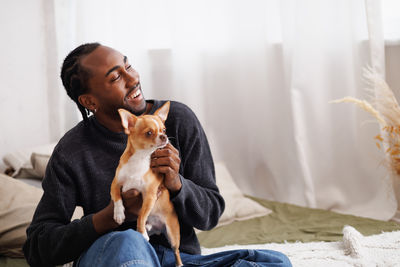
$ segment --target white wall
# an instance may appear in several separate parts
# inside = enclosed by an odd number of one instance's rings
[[[12,1],[1,1],[0,6],[0,33],[2,37],[0,44],[0,77],[2,82],[0,88],[0,172],[5,168],[1,160],[6,153],[29,146],[42,145],[54,140],[55,136],[49,129],[50,125],[56,124],[54,112],[60,112],[49,108],[48,93],[58,89],[55,84],[49,83],[49,78],[45,76],[51,71],[51,77],[57,78],[59,67],[55,64],[47,64],[49,53],[55,53],[46,48],[46,40],[50,39],[46,30],[50,25],[45,25],[44,0],[16,0]],[[386,63],[387,79],[389,84],[395,92],[399,100],[400,92],[400,44],[386,47]],[[67,99],[72,108],[75,108],[71,101]],[[55,97],[52,97],[52,104]]]
[[[49,127],[49,115],[47,95],[46,58],[44,16],[42,0],[15,0],[11,1],[2,1],[0,5],[0,34],[2,38],[0,45],[0,126],[0,159],[8,152],[28,146],[40,145],[50,142]],[[4,165],[1,159],[0,170],[4,170]]]

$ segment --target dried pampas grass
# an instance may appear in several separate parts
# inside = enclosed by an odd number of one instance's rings
[[[370,87],[369,92],[373,91],[375,96],[372,99],[372,104],[382,115],[385,119],[387,125],[394,126],[400,126],[400,107],[398,102],[392,90],[381,76],[370,68],[364,69],[364,74],[365,80]]]
[[[351,97],[348,96],[341,99],[336,100],[329,102],[332,103],[353,103],[355,104],[364,110],[370,113],[380,124],[385,126],[386,124],[385,120],[377,110],[368,102],[364,100],[361,100]]]
[[[382,128],[382,133],[374,137],[377,147],[384,150],[388,158],[390,168],[396,175],[396,177],[400,177],[400,107],[392,91],[385,81],[380,75],[370,68],[364,69],[364,78],[370,88],[368,90],[371,98],[370,102],[354,98],[349,96],[344,98],[332,101],[329,103],[353,103],[371,114],[375,118]]]

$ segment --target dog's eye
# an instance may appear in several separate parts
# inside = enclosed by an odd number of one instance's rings
[[[166,133],[166,129],[164,127],[163,132],[164,133]]]
[[[152,131],[150,131],[146,132],[146,134],[147,136],[151,136],[153,134]]]

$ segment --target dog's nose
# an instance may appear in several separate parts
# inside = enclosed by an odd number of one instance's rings
[[[166,141],[167,137],[165,134],[164,134],[160,136],[161,141]]]

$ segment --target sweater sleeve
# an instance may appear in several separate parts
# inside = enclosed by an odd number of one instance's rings
[[[60,265],[77,259],[82,252],[90,246],[98,236],[92,223],[92,215],[86,216],[78,220],[70,221],[76,205],[76,187],[66,166],[68,161],[55,151],[50,159],[43,182],[44,193],[38,205],[31,223],[27,230],[27,239],[23,249],[26,259],[31,266],[49,266]]]
[[[185,116],[179,116],[179,120],[178,139],[181,160],[180,173],[180,178],[182,183],[182,187],[178,194],[173,197],[172,201],[181,221],[198,229],[203,230],[208,230],[216,226],[225,206],[224,201],[216,185],[214,165],[209,145],[204,131],[200,123],[193,112],[185,106]]]

